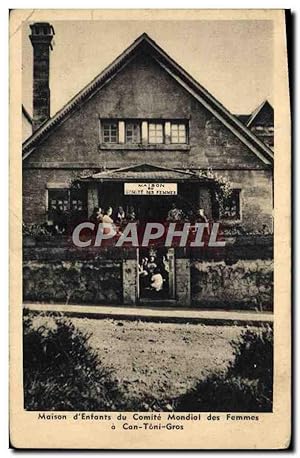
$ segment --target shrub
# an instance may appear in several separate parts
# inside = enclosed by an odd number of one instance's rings
[[[23,348],[24,386],[24,402],[26,410],[60,410],[64,411],[77,410],[119,410],[122,405],[122,395],[117,386],[117,382],[113,379],[111,371],[103,366],[97,354],[88,343],[91,335],[83,333],[75,328],[71,321],[63,317],[47,320],[47,327],[43,326],[35,327],[31,315],[26,315],[24,319]]]
[[[175,410],[180,411],[232,411],[249,412],[272,411],[273,373],[273,335],[271,327],[265,327],[259,330],[246,330],[241,336],[239,342],[231,342],[234,349],[234,361],[230,364],[227,372],[225,373],[211,375],[204,380],[200,382],[189,392],[179,398],[175,404]]]
[[[273,373],[273,332],[271,326],[266,326],[255,331],[248,329],[242,334],[239,342],[233,341],[231,344],[234,350],[234,361],[230,364],[228,374],[234,376],[238,375],[244,378],[259,380],[260,386],[265,394],[270,398],[272,397]]]

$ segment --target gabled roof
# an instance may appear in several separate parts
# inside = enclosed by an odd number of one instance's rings
[[[259,115],[260,114],[265,110],[269,110],[273,112],[273,108],[271,104],[267,101],[269,100],[264,100],[251,114],[246,124],[248,128],[252,126]]]
[[[178,181],[195,180],[199,180],[197,173],[170,168],[163,167],[145,163],[142,163],[134,166],[120,168],[112,170],[107,170],[84,177],[82,180],[87,181],[91,180],[102,181],[110,180],[119,181],[128,180],[126,181],[141,179],[144,181],[160,179],[166,181],[171,180]]]
[[[22,105],[22,112],[29,123],[32,125],[32,119],[28,112],[25,108],[23,104]]]
[[[37,129],[23,144],[23,158],[25,159],[43,139],[49,135],[53,130],[57,126],[66,120],[78,106],[94,95],[140,52],[144,52],[150,54],[153,59],[170,75],[223,124],[266,164],[272,164],[273,158],[273,152],[261,141],[238,119],[232,114],[219,102],[202,86],[179,65],[144,32],[118,57],[75,96],[60,110],[56,114]]]

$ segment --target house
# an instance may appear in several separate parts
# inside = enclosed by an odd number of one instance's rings
[[[165,218],[173,203],[185,211],[202,208],[209,219],[221,221],[224,227],[233,228],[237,226],[248,232],[273,231],[273,152],[257,133],[264,120],[265,105],[245,123],[232,114],[145,33],[140,36],[117,58],[52,117],[50,117],[50,99],[49,78],[51,45],[54,33],[53,27],[47,23],[33,23],[30,37],[34,54],[33,97],[33,134],[23,142],[23,216],[25,224],[41,224],[62,214],[76,214],[77,220],[89,217],[96,206],[101,208],[122,206],[125,211],[133,207],[139,219],[160,220]],[[168,297],[184,304],[190,304],[191,286],[180,292],[179,277],[187,272],[181,283],[190,284],[189,258],[183,254],[177,256],[175,251],[165,253],[174,274]],[[127,184],[167,184],[174,189],[173,195],[137,195],[133,192],[125,192]],[[133,287],[126,276],[128,266],[136,272],[136,254],[123,268],[123,289],[126,281],[126,292],[123,296],[124,303],[134,303],[139,287]],[[218,180],[227,180],[233,190],[222,209],[216,197]]]
[[[237,115],[238,118],[259,138],[268,146],[273,149],[274,143],[274,111],[272,106],[268,100],[264,100],[250,115]]]

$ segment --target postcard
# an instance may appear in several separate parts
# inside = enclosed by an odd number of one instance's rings
[[[17,10],[10,11],[10,443],[16,449],[131,449],[135,450],[226,449],[288,449],[291,438],[291,151],[286,12],[280,10]]]

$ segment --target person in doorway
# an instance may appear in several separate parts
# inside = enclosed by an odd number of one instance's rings
[[[169,273],[169,264],[168,260],[166,256],[163,256],[162,261],[163,267],[166,272]]]
[[[168,213],[167,220],[169,222],[174,222],[181,221],[183,218],[183,213],[181,209],[177,208],[175,202],[173,202],[171,208]]]
[[[189,210],[188,211],[186,215],[185,220],[187,222],[195,223],[196,217],[196,213],[193,209],[191,209]]]
[[[158,268],[156,268],[153,273],[152,277],[151,278],[151,288],[157,292],[161,291],[163,288],[163,278]]]
[[[199,222],[205,223],[209,221],[208,217],[205,214],[205,212],[203,208],[200,208],[197,213],[197,216],[196,221]]]
[[[150,256],[149,258],[149,262],[147,264],[147,269],[150,275],[153,274],[154,271],[157,267],[157,263],[155,262],[155,258],[154,256]]]
[[[147,257],[143,257],[140,264],[139,265],[139,270],[140,286],[142,290],[143,290],[149,286],[150,278],[149,280],[149,275],[147,267],[148,262],[148,258]]]
[[[114,220],[113,222],[112,216],[113,210],[111,206],[110,206],[105,210],[102,220],[103,223],[109,223],[113,224]]]
[[[127,221],[135,221],[136,219],[136,215],[135,210],[133,206],[130,206],[126,216]]]
[[[119,206],[117,210],[116,217],[116,221],[118,224],[122,224],[122,223],[125,218],[125,212],[122,206]]]
[[[148,259],[147,257],[143,257],[141,261],[141,264],[139,264],[139,274],[142,276],[146,276],[148,275],[148,271],[147,267],[148,263]]]
[[[195,224],[200,223],[204,223],[202,224],[209,223],[209,218],[207,217],[203,208],[199,208],[197,212],[196,213]],[[203,240],[205,244],[208,242],[208,238],[210,233],[210,225],[205,225],[205,227],[203,235],[204,239]],[[195,226],[191,228],[191,232],[194,233]]]
[[[101,223],[102,221],[103,216],[102,209],[98,207],[94,207],[93,212],[90,217],[90,222],[92,222],[97,225]]]
[[[109,234],[113,228],[114,222],[112,218],[113,210],[111,206],[109,206],[105,211],[102,219],[103,231],[104,234]]]

